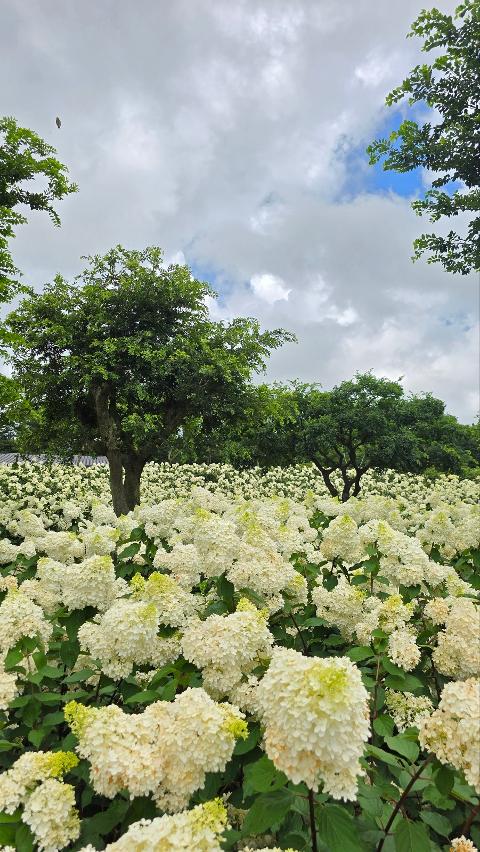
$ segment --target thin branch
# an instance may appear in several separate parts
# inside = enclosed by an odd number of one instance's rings
[[[375,852],[381,852],[386,838],[391,827],[395,819],[410,791],[421,775],[426,766],[433,759],[431,754],[427,758],[415,774],[411,778],[395,806],[386,825],[384,832],[384,836],[380,841]]]
[[[306,644],[304,636],[293,614],[291,613],[290,612],[290,617],[299,635],[304,650],[305,656],[309,653],[307,644]]]
[[[315,816],[314,807],[314,795],[312,790],[309,790],[308,798],[309,802],[310,828],[311,832],[312,846],[312,852],[318,852],[318,848],[316,830]]]
[[[468,817],[462,826],[460,830],[460,834],[464,836],[468,836],[472,824],[476,816],[480,810],[480,801],[471,811]]]

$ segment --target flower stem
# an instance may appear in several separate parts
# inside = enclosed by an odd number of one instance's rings
[[[309,790],[308,794],[309,806],[310,821],[310,825],[312,844],[312,852],[318,852],[317,838],[316,831],[315,815],[314,808],[314,794],[312,790]]]
[[[415,783],[419,778],[427,765],[432,760],[432,755],[429,755],[414,775],[413,775],[396,804],[384,829],[384,836],[380,841],[375,852],[381,852],[386,838],[393,823],[395,818],[399,811],[402,805]]]
[[[290,617],[299,635],[304,651],[305,655],[308,655],[308,647],[305,641],[304,635],[303,634],[293,614],[291,613],[290,612]]]

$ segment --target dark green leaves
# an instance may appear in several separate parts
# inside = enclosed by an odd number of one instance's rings
[[[430,852],[431,848],[428,830],[424,824],[401,818],[396,827],[394,834],[396,852]]]
[[[404,736],[385,736],[385,741],[389,748],[394,751],[405,757],[412,762],[415,762],[419,754],[419,747],[414,741]]]
[[[288,780],[284,773],[278,771],[271,760],[265,755],[256,761],[246,766],[244,772],[244,787],[245,795],[250,795],[256,792],[267,793],[279,789],[285,786]]]
[[[285,789],[281,789],[274,792],[262,794],[257,797],[246,815],[243,825],[243,836],[262,834],[279,826],[289,811],[294,800],[294,794],[290,791]]]
[[[330,852],[360,852],[363,848],[358,836],[358,830],[352,817],[345,809],[338,805],[326,805],[320,809],[318,821],[318,832],[320,837],[325,844]]]

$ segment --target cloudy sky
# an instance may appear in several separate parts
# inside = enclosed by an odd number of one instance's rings
[[[419,41],[404,37],[425,0],[145,0],[2,0],[0,15],[1,113],[13,116],[54,144],[80,190],[59,205],[63,227],[57,230],[40,214],[18,232],[13,256],[28,282],[40,288],[58,271],[69,277],[82,270],[81,255],[102,252],[119,242],[130,248],[161,245],[168,259],[188,262],[196,276],[211,282],[221,295],[212,309],[216,317],[257,316],[265,326],[293,329],[299,340],[271,356],[267,379],[319,381],[327,388],[360,370],[402,379],[407,391],[430,391],[446,400],[448,410],[469,423],[477,412],[478,287],[475,277],[450,276],[437,265],[410,261],[413,237],[430,228],[410,210],[410,199],[421,193],[429,177],[420,173],[398,176],[368,166],[365,146],[398,125],[403,112],[384,107],[385,94],[402,80],[419,58]],[[437,0],[437,6],[450,13],[457,1]],[[62,129],[55,128],[55,116],[61,116]]]

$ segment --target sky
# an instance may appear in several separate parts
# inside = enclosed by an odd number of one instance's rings
[[[12,244],[14,259],[28,283],[40,289],[58,272],[70,278],[86,266],[81,256],[104,252],[119,242],[128,248],[161,245],[167,261],[188,263],[194,275],[211,283],[220,296],[210,307],[215,319],[254,315],[267,328],[283,327],[296,333],[298,342],[286,345],[271,355],[265,379],[317,381],[326,389],[360,371],[401,380],[407,392],[430,392],[446,401],[448,411],[464,422],[472,422],[478,412],[478,277],[451,276],[438,264],[411,261],[413,238],[433,228],[410,209],[410,201],[423,193],[431,177],[420,171],[400,176],[368,165],[366,145],[398,126],[408,108],[386,108],[385,97],[421,58],[419,40],[404,37],[426,0],[104,0],[2,0],[0,11],[0,112],[35,130],[55,147],[80,190],[57,205],[63,227],[55,229],[45,214],[32,215]],[[457,1],[436,0],[441,11],[452,12]]]

